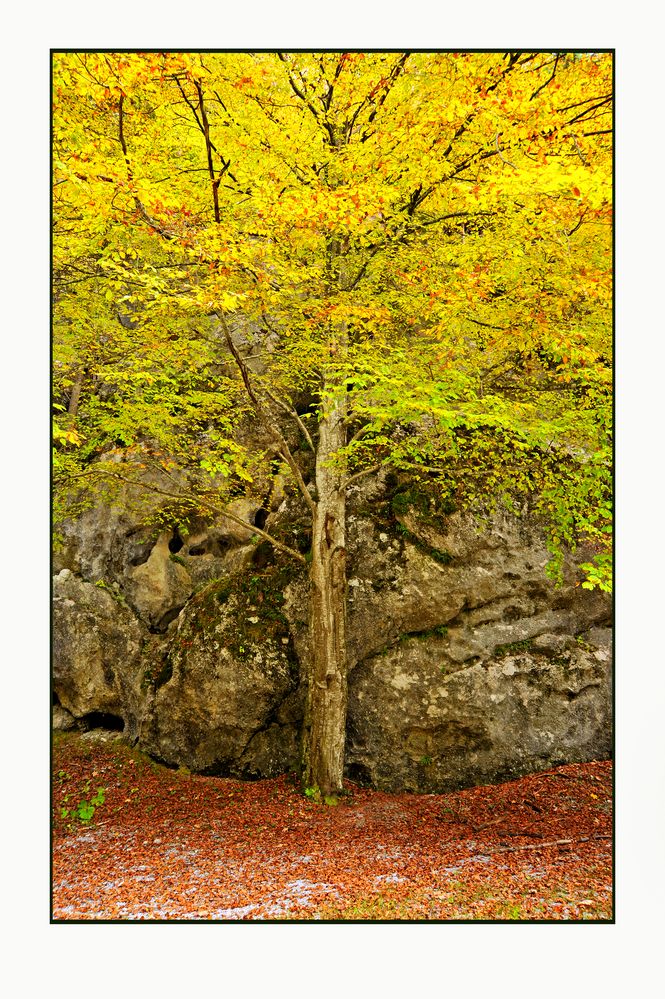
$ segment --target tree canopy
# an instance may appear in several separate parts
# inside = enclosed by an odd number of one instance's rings
[[[349,484],[384,467],[431,483],[441,501],[467,507],[529,502],[547,524],[553,576],[560,574],[564,550],[585,541],[580,585],[609,589],[611,576],[612,58],[608,53],[519,52],[400,52],[54,53],[53,66],[54,465],[59,518],[86,485],[119,476],[117,458],[131,458],[135,481],[149,465],[186,474],[172,494],[190,513],[221,509],[280,461],[312,517],[311,570],[314,665],[310,673],[310,751],[340,734],[334,752],[310,767],[308,779],[325,791],[340,788],[345,710],[345,497]],[[257,419],[268,443],[256,450],[237,430],[244,419]],[[282,427],[290,419],[314,464],[307,470]],[[305,562],[304,554],[275,539],[291,556]]]
[[[55,53],[53,57],[54,319],[57,473],[150,440],[156,452],[202,470],[250,480],[255,459],[233,437],[239,382],[219,369],[224,339],[208,317],[243,318],[257,349],[270,354],[268,378],[274,394],[287,401],[308,390],[322,399],[322,375],[351,389],[350,408],[363,434],[344,449],[352,472],[386,461],[397,467],[438,466],[447,492],[473,498],[532,492],[550,518],[553,551],[581,533],[594,540],[602,556],[608,539],[611,354],[611,56],[591,53]],[[601,569],[587,566],[587,578],[606,585],[607,559]],[[340,328],[347,330],[343,351],[333,340]],[[422,422],[419,434],[393,432]]]

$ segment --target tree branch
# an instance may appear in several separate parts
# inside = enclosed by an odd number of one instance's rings
[[[532,100],[544,89],[549,85],[554,78],[557,68],[560,56],[558,52],[555,57],[554,66],[550,77],[534,91],[530,98]]]
[[[495,136],[495,147],[498,154],[502,162],[511,167],[518,173],[518,168],[511,162],[505,158],[500,148],[499,143],[499,133],[497,132]]]
[[[124,94],[120,94],[118,106],[119,120],[119,139],[126,166],[127,176],[130,187],[133,187],[133,174],[124,132]],[[136,193],[133,193],[133,198],[136,209],[142,219],[156,232],[164,238],[171,240],[175,240],[179,238],[177,233],[170,232],[149,215]]]
[[[585,209],[576,225],[569,231],[565,231],[565,236],[569,237],[577,231],[583,223],[587,213],[589,209]]]
[[[192,505],[204,506],[213,512],[217,513],[268,541],[275,547],[306,564],[306,560],[302,554],[279,541],[261,529],[197,494],[186,494],[169,492],[151,484],[107,470],[100,469],[86,473],[74,473],[66,476],[66,481],[73,479],[94,479],[101,476],[118,480],[143,489],[169,498],[187,502]]]
[[[537,850],[555,846],[584,842],[588,842],[593,840],[612,839],[612,834],[597,834],[595,835],[573,838],[560,839],[536,844],[530,844],[511,847],[507,847],[491,851],[492,854],[507,852],[513,852],[525,850]]]
[[[419,220],[419,224],[424,227],[437,224],[440,222],[459,217],[473,218],[478,217],[493,217],[496,213],[492,211],[479,211],[477,212],[463,211],[450,213],[431,220]]]
[[[473,318],[469,316],[462,317],[473,323],[480,326],[496,330],[504,331],[508,328],[502,327],[480,321]]]
[[[360,439],[366,433],[371,429],[371,424],[367,423],[360,427],[358,431],[351,437],[347,444],[347,448],[356,441]]]
[[[587,165],[587,161],[579,145],[576,137],[573,137],[574,144],[578,155],[585,166]]]
[[[281,52],[277,52],[277,56],[285,66],[289,83],[294,93],[307,107],[319,126],[321,126],[328,136],[331,146],[336,146],[334,131],[332,125],[328,122],[322,120],[315,107],[308,98],[303,90],[299,89],[292,76],[285,54]]]
[[[302,477],[301,473],[286,441],[266,412],[251,383],[248,369],[234,343],[223,314],[215,309],[215,314],[220,321],[227,345],[234,359],[239,370],[248,396],[265,429],[276,444],[279,451],[288,465],[294,477],[312,515],[316,512],[316,506]]]
[[[203,124],[199,119],[195,105],[188,98],[181,84],[179,77],[175,77],[177,85],[184,100],[191,110],[195,120],[201,132],[205,135],[205,130]]]
[[[601,100],[595,105],[586,109],[571,119],[565,122],[566,125],[570,125],[591,115],[594,111],[599,110],[604,106],[612,102],[612,97],[611,95]]]
[[[383,91],[373,110],[368,117],[368,125],[372,124],[404,68],[405,64],[411,53],[405,51],[400,57],[391,70],[383,85]],[[361,109],[368,99],[372,99],[374,91],[367,96],[357,110],[353,118],[349,127],[349,134]],[[361,142],[365,142],[373,134],[366,129],[361,138]]]
[[[373,474],[378,471],[388,463],[384,461],[368,468],[355,473],[342,482],[342,488],[345,489],[353,482],[367,475]]]
[[[212,151],[213,147],[210,137],[209,123],[205,109],[202,87],[198,79],[195,84],[199,99],[199,105],[203,127],[203,132],[205,140],[208,171],[211,183],[213,198],[214,218],[216,223],[220,224],[219,196],[218,191],[220,182],[224,172],[224,168],[221,172],[219,178],[215,178],[215,174],[212,156]]]
[[[519,53],[509,53],[509,64],[501,73],[497,80],[492,84],[486,88],[485,93],[487,94],[496,89],[511,71],[517,66],[528,60],[519,61]],[[443,157],[447,158],[452,150],[455,141],[465,133],[475,116],[477,112],[471,112],[459,126],[443,153]],[[475,92],[480,92],[481,88],[479,84]]]
[[[562,113],[565,111],[580,107],[586,104],[590,104],[596,101],[603,102],[612,99],[612,94],[607,95],[598,95],[588,99],[555,109]]]
[[[264,390],[271,400],[296,421],[312,452],[315,452],[313,441],[309,432],[296,410],[290,407],[276,395],[269,390],[264,388]]]

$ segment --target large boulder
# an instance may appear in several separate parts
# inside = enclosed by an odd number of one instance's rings
[[[611,621],[611,600],[604,592],[582,590],[569,557],[558,586],[548,580],[545,570],[549,557],[538,522],[500,512],[484,523],[456,512],[433,523],[419,518],[409,509],[390,522],[359,516],[350,518],[349,636],[350,663],[347,756],[348,775],[389,790],[439,791],[481,782],[496,781],[561,762],[604,758],[611,752],[611,631],[603,626]]]
[[[190,601],[175,628],[163,662],[155,662],[144,676],[153,691],[150,708],[142,725],[139,742],[142,749],[168,763],[186,766],[193,771],[242,777],[274,776],[298,764],[298,723],[303,710],[298,695],[299,674],[287,623],[280,610],[282,581],[275,582],[270,571],[259,576],[235,575],[208,585]]]
[[[445,638],[436,635],[423,639],[409,637],[390,650],[366,659],[352,674],[349,697],[349,736],[346,748],[348,775],[384,790],[445,791],[476,784],[497,782],[562,763],[607,758],[612,748],[612,702],[608,647],[593,648],[588,641],[543,635],[531,642],[518,643],[504,652],[467,666],[452,661],[447,653]]]
[[[348,619],[349,689],[347,775],[386,789],[436,791],[510,777],[561,762],[607,757],[611,750],[611,602],[606,594],[582,589],[571,558],[565,561],[560,586],[548,580],[545,570],[549,558],[541,526],[531,517],[498,512],[482,521],[454,511],[442,516],[403,491],[386,500],[386,484],[380,480],[352,490],[348,529]],[[176,525],[149,535],[131,515],[102,507],[97,521],[90,511],[67,527],[66,568],[55,578],[54,687],[58,703],[57,726],[102,716],[122,718],[128,735],[156,758],[200,772],[249,778],[274,775],[297,766],[304,697],[301,665],[309,660],[307,573],[225,518],[191,523],[188,532]],[[308,538],[303,505],[291,494],[272,491],[266,528],[305,550]],[[257,500],[243,500],[235,512],[250,523],[258,516]]]
[[[144,632],[132,611],[117,592],[83,581],[64,568],[53,580],[53,689],[57,704],[76,720],[98,715],[124,725],[128,735],[136,734],[144,708],[144,698],[140,685],[140,665]],[[57,727],[64,727],[63,712],[56,712]]]
[[[407,637],[446,628],[446,656],[458,663],[487,659],[497,646],[530,639],[544,633],[577,634],[596,624],[605,624],[611,619],[611,602],[606,594],[580,588],[570,559],[565,563],[562,582],[555,586],[544,573],[549,557],[542,532],[533,521],[499,513],[487,524],[456,513],[448,517],[436,533],[413,517],[404,518],[411,527],[404,530],[401,517],[389,528],[367,517],[351,516],[349,527],[349,649],[351,665]]]

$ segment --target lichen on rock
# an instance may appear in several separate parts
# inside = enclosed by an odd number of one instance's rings
[[[349,692],[346,753],[347,776],[389,790],[439,791],[505,779],[558,763],[606,758],[611,752],[611,603],[606,594],[579,588],[571,562],[564,566],[563,584],[557,587],[544,574],[548,553],[537,521],[500,511],[482,521],[452,509],[433,513],[425,502],[403,490],[397,503],[386,498],[385,477],[357,489],[348,520],[348,624]],[[197,522],[185,536],[166,528],[148,539],[135,524],[104,512],[95,528],[91,519],[69,528],[68,565],[54,580],[54,682],[59,726],[104,713],[124,719],[126,735],[159,760],[197,772],[250,778],[273,776],[298,766],[304,699],[303,666],[309,657],[307,573],[240,531],[230,535],[221,521]],[[287,496],[268,517],[268,528],[306,547],[301,506]],[[105,556],[94,558],[85,548],[94,539]],[[109,578],[94,578],[103,568]]]

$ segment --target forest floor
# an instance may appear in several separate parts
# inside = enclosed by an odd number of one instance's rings
[[[388,794],[347,784],[348,793],[336,807],[317,806],[299,794],[293,776],[252,782],[195,775],[162,767],[118,740],[101,741],[86,735],[58,734],[53,749],[53,921],[230,920],[480,920],[567,921],[612,919],[612,765],[608,762],[567,765],[506,783],[443,794]]]

